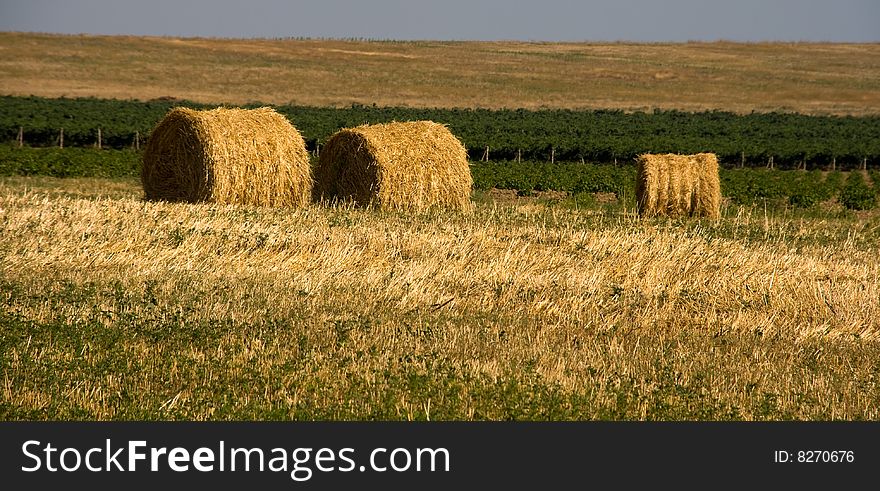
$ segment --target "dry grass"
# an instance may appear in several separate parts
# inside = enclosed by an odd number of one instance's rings
[[[615,108],[635,110],[658,107],[688,110],[721,109],[739,112],[784,110],[815,114],[880,114],[880,44],[755,43],[615,44],[492,42],[385,42],[193,39],[77,36],[0,33],[0,94],[148,99],[169,96],[209,103],[262,103],[342,106],[357,103],[387,106],[523,108]]]
[[[717,156],[711,153],[702,153],[694,155],[659,154],[642,154],[637,159],[636,197],[640,214],[647,216],[692,217],[720,218],[721,191]]]
[[[212,110],[200,111],[185,108],[173,108],[156,126],[144,151],[141,180],[146,198],[150,200],[201,202],[271,206],[305,206],[310,200],[312,184],[309,156],[303,138],[287,119],[270,108],[262,108],[251,110],[220,108]]]
[[[299,210],[142,202],[132,182],[128,198],[94,198],[83,195],[83,182],[15,179],[0,181],[0,417],[9,418],[188,419],[594,419],[879,419],[880,262],[876,254],[876,223],[790,222],[742,211],[717,223],[645,221],[635,217],[556,208],[480,205],[474,215],[402,214],[345,208],[312,207]],[[77,187],[78,197],[43,191]]]
[[[466,150],[460,141],[443,125],[429,121],[415,121],[360,126],[339,131],[328,140],[322,151],[316,171],[316,197],[328,200],[351,201],[360,205],[375,205],[388,209],[426,210],[433,207],[469,211],[473,208],[470,198],[473,183]]]

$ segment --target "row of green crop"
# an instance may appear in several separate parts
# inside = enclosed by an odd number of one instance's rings
[[[277,110],[289,118],[305,137],[310,149],[314,149],[340,128],[368,123],[428,119],[447,124],[466,146],[472,159],[479,160],[488,147],[490,160],[543,160],[608,162],[630,161],[640,153],[677,153],[716,152],[724,164],[764,165],[772,158],[777,167],[807,166],[813,168],[834,163],[841,168],[855,167],[866,160],[870,166],[880,161],[880,116],[844,117],[772,113],[740,115],[724,112],[689,113],[676,111],[663,111],[627,113],[622,111],[435,109],[370,107],[328,108],[277,105]],[[25,143],[34,146],[58,145],[60,132],[64,128],[64,144],[70,146],[95,145],[101,128],[102,145],[117,149],[132,147],[138,138],[143,143],[153,127],[171,107],[179,105],[203,109],[208,106],[182,101],[157,101],[149,102],[89,99],[60,99],[2,96],[0,100],[0,140],[16,140],[21,130]]]
[[[849,209],[873,209],[877,192],[865,180],[862,172],[849,172],[846,178],[844,172],[791,171],[743,168],[745,169],[720,169],[722,194],[734,203],[745,204],[761,201],[788,203],[797,207],[808,207],[836,198]],[[472,162],[471,169],[475,188],[483,190],[494,188],[516,190],[519,194],[527,195],[539,191],[563,191],[575,194],[605,192],[623,195],[634,192],[636,175],[635,166],[590,163],[506,162]],[[60,177],[138,177],[140,172],[141,153],[131,150],[101,150],[77,148],[19,148],[9,145],[0,145],[0,175],[40,175]],[[874,183],[880,183],[880,172],[871,170],[870,175]]]
[[[483,190],[494,188],[515,190],[522,194],[530,194],[536,191],[563,191],[571,193],[584,193],[607,192],[620,195],[635,187],[636,171],[635,165],[624,165],[581,163],[515,162],[476,162],[471,165],[475,188]]]
[[[85,148],[19,148],[9,145],[0,145],[0,176],[21,175],[35,175],[57,177],[101,177],[106,178],[135,177],[140,175],[141,161],[140,152],[129,150],[114,150],[110,149],[100,150]]]
[[[721,169],[721,175],[723,194],[736,203],[747,203],[759,200],[787,200],[792,206],[806,208],[836,198],[847,208],[861,210],[873,208],[877,199],[875,189],[865,181],[863,173],[857,171],[849,172],[847,177],[840,171],[825,173],[816,170],[809,172],[744,169]]]
[[[785,203],[795,207],[808,208],[835,198],[848,209],[863,210],[873,208],[877,201],[877,191],[867,183],[862,172],[848,172],[846,178],[841,171],[825,173],[817,170],[808,172],[772,169],[722,169],[720,171],[722,194],[736,204],[748,204],[756,202]],[[573,193],[594,192],[611,192],[619,196],[634,192],[636,176],[635,166],[601,164],[525,162],[479,162],[471,165],[476,189],[487,189],[496,188],[517,190],[519,194],[527,195],[536,191],[555,190]],[[880,172],[871,171],[872,182],[880,183]]]

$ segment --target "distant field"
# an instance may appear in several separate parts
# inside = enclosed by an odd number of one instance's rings
[[[779,110],[812,114],[880,114],[880,44],[741,44],[737,43],[631,44],[530,43],[514,42],[378,42],[310,40],[243,40],[73,36],[11,33],[0,33],[0,94],[149,99],[168,96],[202,102],[239,104],[249,102],[342,107],[354,103],[388,106],[518,108],[612,108],[632,110],[671,108],[692,111],[718,109],[740,112]]]

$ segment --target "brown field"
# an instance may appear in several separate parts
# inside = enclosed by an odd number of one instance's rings
[[[628,110],[671,108],[686,110],[722,109],[740,112],[781,110],[817,114],[880,114],[880,44],[737,43],[619,44],[489,42],[380,42],[317,40],[248,40],[81,36],[11,33],[0,33],[0,94],[78,97],[85,96],[145,100],[166,96],[203,102],[236,104],[254,102],[324,106],[343,106],[356,103],[386,106],[520,108],[618,108]]]

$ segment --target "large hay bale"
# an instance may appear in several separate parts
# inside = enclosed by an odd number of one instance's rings
[[[154,128],[144,152],[141,177],[146,199],[157,200],[199,202],[206,201],[221,204],[239,204],[265,206],[303,206],[309,203],[312,185],[309,158],[303,138],[287,119],[269,107],[250,110],[221,108],[201,111],[178,107],[171,110]]]
[[[322,148],[315,177],[316,183],[315,194],[318,199],[351,201],[361,206],[376,205],[384,208],[420,210],[435,207],[451,208],[465,211],[473,209],[470,197],[473,182],[465,148],[457,138],[443,125],[429,121],[415,121],[361,126],[342,130],[333,135]]]
[[[706,217],[714,219],[720,218],[720,207],[721,195],[717,156],[712,153],[702,153],[694,155],[657,154],[643,154],[637,158],[638,168],[636,194],[639,213],[645,216],[667,216],[671,217],[688,216]]]

